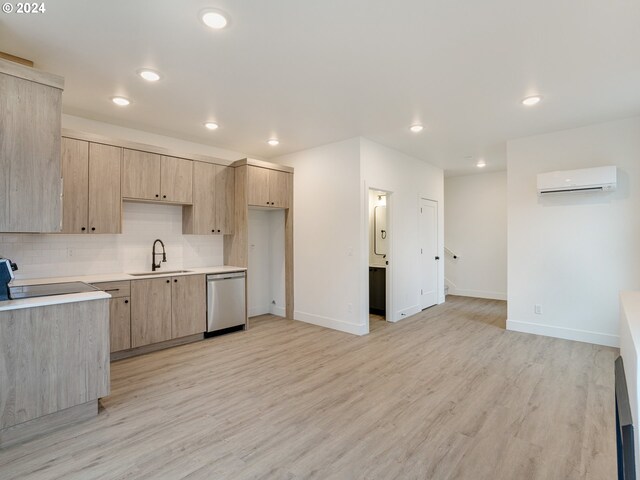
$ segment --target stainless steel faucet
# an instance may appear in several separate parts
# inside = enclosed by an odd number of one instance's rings
[[[166,256],[165,246],[161,239],[156,239],[153,244],[152,251],[152,271],[157,271],[155,270],[161,267],[161,262],[166,262],[167,261]],[[159,241],[162,247],[162,253],[156,253],[156,245]],[[157,255],[162,255],[162,260],[156,264],[156,256],[159,256]]]

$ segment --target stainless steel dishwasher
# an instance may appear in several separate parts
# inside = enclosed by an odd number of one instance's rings
[[[245,293],[246,291],[246,272],[242,271],[240,272],[233,272],[207,275],[207,333],[216,332],[237,327],[246,327],[247,318]]]

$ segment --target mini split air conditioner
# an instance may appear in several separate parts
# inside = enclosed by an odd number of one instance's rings
[[[616,166],[605,166],[599,167],[583,169],[542,173],[537,175],[537,187],[538,195],[541,196],[552,194],[586,192],[600,192],[615,191],[617,184]]]

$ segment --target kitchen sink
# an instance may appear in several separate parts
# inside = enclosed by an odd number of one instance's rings
[[[189,273],[192,271],[186,270],[176,270],[172,271],[157,271],[153,272],[135,273],[128,273],[128,275],[133,276],[147,276],[175,274]]]

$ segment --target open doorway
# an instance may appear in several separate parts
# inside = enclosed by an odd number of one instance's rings
[[[374,331],[385,326],[388,314],[388,305],[390,304],[388,296],[389,288],[389,242],[390,237],[388,208],[390,196],[390,192],[373,189],[369,189],[369,305],[369,332]]]
[[[251,207],[248,211],[248,260],[247,293],[248,314],[250,318],[266,315],[265,319],[272,315],[285,317],[285,211],[281,209]]]

